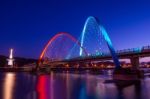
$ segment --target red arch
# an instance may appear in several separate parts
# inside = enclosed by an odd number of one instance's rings
[[[85,49],[82,47],[81,46],[80,42],[75,38],[73,36],[66,32],[62,32],[58,33],[50,39],[42,51],[42,54],[41,52],[39,59],[39,61],[40,63],[47,49],[52,42],[58,37],[62,35],[65,35],[69,38],[74,42],[77,43],[78,46],[83,49],[84,53],[87,55],[88,55]]]

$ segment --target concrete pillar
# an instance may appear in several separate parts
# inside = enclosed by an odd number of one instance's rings
[[[140,64],[139,63],[139,57],[131,57],[130,60],[131,64],[133,69],[138,69]]]

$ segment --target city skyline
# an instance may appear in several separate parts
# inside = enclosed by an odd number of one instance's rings
[[[88,16],[94,16],[98,18],[103,26],[105,27],[107,31],[110,36],[114,46],[116,50],[119,50],[128,48],[141,47],[150,44],[149,37],[149,32],[150,30],[148,26],[150,25],[150,13],[148,13],[150,9],[149,5],[150,3],[149,1],[119,1],[114,2],[113,0],[99,1],[70,1],[66,0],[57,2],[59,1],[54,1],[37,2],[29,1],[1,1],[0,5],[0,9],[1,14],[0,19],[1,22],[0,27],[0,32],[1,36],[0,43],[1,44],[0,53],[2,55],[8,55],[8,50],[13,47],[15,51],[15,56],[27,57],[32,58],[38,58],[43,48],[48,41],[53,36],[57,33],[63,31],[68,32],[72,35],[77,38],[81,34],[83,27],[85,21]]]

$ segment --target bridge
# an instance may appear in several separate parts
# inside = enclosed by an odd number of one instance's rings
[[[139,64],[139,58],[148,57],[150,56],[150,46],[146,46],[139,48],[134,48],[130,49],[122,50],[115,51],[111,40],[107,32],[103,26],[102,26],[97,18],[91,16],[89,17],[88,17],[86,21],[82,32],[78,39],[68,33],[64,32],[57,33],[56,35],[52,37],[44,47],[39,58],[39,66],[49,66],[53,67],[58,66],[62,66],[67,65],[67,67],[71,67],[74,64],[78,64],[80,67],[80,69],[83,65],[83,67],[87,64],[89,64],[93,62],[107,60],[113,60],[116,69],[121,68],[122,68],[120,64],[119,59],[130,59],[131,63],[133,68],[138,68]]]
[[[60,32],[53,36],[45,45],[43,49],[40,54],[38,62],[35,64],[29,64],[21,68],[20,67],[8,68],[1,68],[0,70],[3,71],[15,71],[13,72],[19,71],[30,72],[34,73],[43,72],[49,72],[52,70],[62,70],[60,71],[67,70],[87,70],[87,69],[93,72],[94,69],[94,72],[100,69],[104,69],[99,66],[93,65],[93,63],[107,60],[111,60],[114,64],[114,68],[113,77],[114,79],[129,80],[137,80],[138,78],[143,76],[143,71],[142,71],[138,68],[139,66],[139,59],[145,57],[149,57],[150,55],[150,46],[144,46],[144,47],[121,50],[116,51],[113,46],[112,42],[105,28],[101,25],[99,20],[96,18],[92,16],[88,17],[85,23],[82,31],[78,38],[77,38],[66,32]],[[118,59],[130,59],[132,66],[132,68],[123,68],[120,63]]]
[[[85,67],[88,64],[96,62],[108,60],[112,60],[112,56],[109,54],[107,55],[92,55],[85,57],[77,57],[72,59],[68,59],[57,61],[59,60],[44,61],[46,62],[42,64],[44,65],[48,65],[52,67],[55,67],[59,65],[63,65],[65,66],[67,64],[72,67],[76,67],[72,65],[77,64],[79,65],[80,64]],[[116,53],[119,59],[130,59],[131,64],[133,68],[138,68],[139,64],[140,66],[139,61],[139,59],[142,58],[146,57],[150,57],[150,46],[146,46],[142,47],[143,48],[139,51],[140,50],[136,48],[121,50],[116,51]]]

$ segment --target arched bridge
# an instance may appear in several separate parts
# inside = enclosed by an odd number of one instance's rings
[[[105,29],[100,23],[97,18],[91,16],[89,17],[88,17],[85,23],[83,30],[79,39],[77,39],[68,33],[64,32],[57,33],[56,35],[52,37],[44,47],[41,54],[40,53],[39,62],[40,64],[48,65],[52,66],[57,65],[63,64],[80,63],[89,63],[94,61],[107,60],[113,60],[114,64],[115,64],[115,68],[121,68],[120,64],[119,59],[130,59],[133,66],[138,66],[139,64],[139,58],[141,57],[145,57],[150,56],[150,47],[148,46],[140,48],[124,50],[116,51],[115,50],[113,46],[112,42],[106,30]],[[104,43],[107,46],[103,47]]]
[[[139,59],[142,58],[146,57],[150,57],[150,46],[146,46],[142,47],[142,48],[140,52],[133,49],[121,50],[117,51],[117,55],[119,59],[129,59],[133,68],[138,68],[139,64],[140,66],[139,61]],[[94,55],[86,57],[78,57],[71,59],[67,60],[66,58],[66,60],[56,61],[50,61],[46,64],[51,66],[53,63],[53,65],[56,64],[54,65],[61,64],[73,64],[80,63],[78,64],[82,63],[83,66],[83,64],[85,65],[90,63],[93,62],[93,63],[99,61],[112,60],[112,56],[109,54],[107,55]]]

